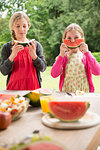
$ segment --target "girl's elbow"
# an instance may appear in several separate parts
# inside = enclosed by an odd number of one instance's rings
[[[96,76],[100,76],[100,70],[99,69],[94,72],[91,73],[94,74]]]
[[[96,74],[98,75],[96,76],[100,76],[100,70],[98,70]]]
[[[51,76],[54,78],[58,77],[58,75],[52,72],[51,71]]]
[[[6,76],[7,74],[7,72],[0,70],[2,74],[2,75]]]
[[[51,75],[54,79],[55,77],[53,73],[52,72]]]

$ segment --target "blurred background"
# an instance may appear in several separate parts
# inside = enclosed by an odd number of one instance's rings
[[[68,25],[74,22],[75,23],[79,24],[82,28],[85,34],[85,41],[88,45],[90,50],[95,57],[98,62],[100,62],[100,0],[70,0],[13,0],[0,0],[0,55],[3,44],[11,40],[11,36],[9,28],[9,20],[10,18],[13,13],[20,10],[25,12],[29,17],[31,21],[31,27],[26,38],[38,40],[42,45],[44,49],[44,53],[47,65],[49,69],[47,69],[47,75],[50,75],[50,65],[51,67],[55,60],[55,59],[59,53],[59,48],[62,41],[62,36],[65,29]],[[5,79],[6,77],[2,79],[3,83],[2,88],[1,86],[0,87],[1,89],[6,87],[4,86]],[[99,76],[98,78],[96,77],[97,82],[99,82],[100,80]],[[44,77],[45,73],[41,75]],[[57,89],[58,87],[58,80],[57,82]],[[1,74],[0,73],[0,78],[2,78]],[[1,54],[0,56],[0,61],[1,59]],[[0,84],[2,84],[0,79]],[[54,81],[53,79],[53,85],[54,83],[55,79]],[[100,87],[100,84],[97,86]]]

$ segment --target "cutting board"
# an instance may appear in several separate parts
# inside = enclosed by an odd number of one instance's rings
[[[97,114],[93,112],[89,111],[87,111],[83,117],[77,121],[73,122],[63,122],[56,118],[52,118],[49,114],[45,114],[42,118],[42,123],[46,126],[51,128],[60,129],[82,129],[92,127],[100,123],[100,116]]]

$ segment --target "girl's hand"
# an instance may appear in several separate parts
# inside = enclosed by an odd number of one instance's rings
[[[82,42],[79,48],[81,52],[85,53],[90,50],[88,50],[88,45],[86,43]]]
[[[25,48],[21,45],[18,45],[18,42],[16,42],[12,48],[12,52],[10,56],[9,55],[9,60],[13,62],[15,57],[16,57],[18,52],[24,49]]]
[[[66,44],[64,43],[62,43],[60,47],[60,56],[64,57],[66,52],[69,51],[69,50]]]
[[[33,40],[31,43],[33,45],[28,44],[27,48],[28,48],[30,56],[31,56],[34,61],[37,57],[36,50],[36,46]]]

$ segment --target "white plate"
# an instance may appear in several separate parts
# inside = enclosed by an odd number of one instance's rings
[[[56,118],[52,118],[49,114],[45,114],[42,118],[42,123],[47,126],[52,128],[61,129],[77,129],[88,128],[96,125],[100,123],[100,116],[97,114],[93,112],[89,111],[87,111],[85,115],[79,120],[75,122],[63,122]]]

